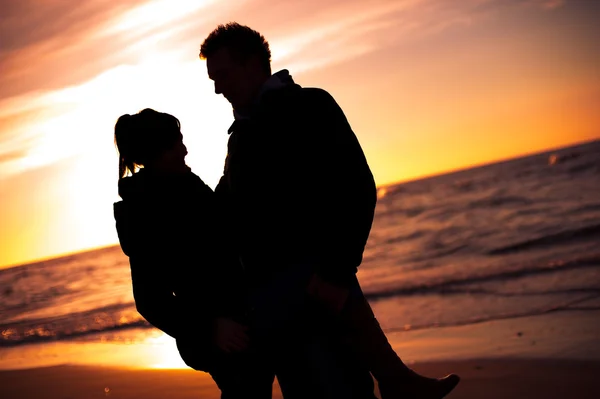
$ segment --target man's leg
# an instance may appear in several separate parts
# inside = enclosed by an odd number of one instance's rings
[[[284,399],[314,398],[319,399],[375,399],[374,390],[374,382],[365,364],[358,359],[352,351],[348,351],[346,346],[340,345],[338,332],[334,324],[330,322],[331,318],[323,319],[320,306],[309,310],[305,322],[304,327],[291,334],[286,344],[282,342],[278,344],[279,350],[274,357],[275,369]]]
[[[245,399],[249,398],[264,399],[272,399],[272,390],[274,379],[274,373],[270,367],[265,361],[265,357],[251,352],[244,352],[240,353],[225,354],[216,361],[209,371],[209,373],[221,391],[221,399]]]
[[[307,286],[313,272],[309,264],[299,264],[289,268],[269,283],[256,288],[253,297],[254,311],[252,315],[252,338],[269,352],[283,394],[285,399],[307,398],[324,399],[374,399],[374,383],[366,365],[359,361],[356,354],[339,344],[339,324],[325,312],[323,306],[308,298]]]

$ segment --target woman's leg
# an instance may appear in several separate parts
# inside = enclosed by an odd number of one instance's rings
[[[459,381],[459,377],[453,374],[439,379],[421,376],[405,365],[389,343],[360,287],[357,279],[351,286],[346,304],[340,314],[340,318],[347,342],[350,346],[368,365],[371,372],[378,383],[381,395],[383,399],[404,397],[408,398],[417,397],[425,399],[440,399],[449,393]]]

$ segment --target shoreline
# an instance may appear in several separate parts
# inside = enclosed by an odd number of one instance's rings
[[[219,399],[219,390],[207,374],[187,369],[134,369],[112,366],[73,366],[65,365],[19,370],[0,371],[0,393],[3,398],[12,399],[43,397],[47,399],[84,398],[110,398],[130,399],[142,397],[149,399],[169,397],[175,399],[190,399],[194,398]],[[446,398],[451,399],[473,399],[477,398],[496,399],[504,398],[521,399],[564,399],[591,399],[600,397],[600,386],[597,382],[597,376],[600,371],[600,361],[541,359],[475,359],[457,361],[420,363],[412,367],[418,372],[428,376],[441,376],[453,371],[462,377],[458,387]],[[282,398],[276,382],[273,391],[273,399]]]
[[[463,361],[482,358],[487,359],[552,359],[600,361],[600,310],[591,309],[555,312],[539,315],[489,321],[465,325],[401,331],[386,333],[391,345],[405,363],[412,365],[421,363]],[[158,369],[173,368],[187,368],[179,356],[173,339],[156,330],[132,329],[89,336],[84,339],[46,342],[0,348],[0,371],[26,369],[60,365]],[[385,331],[385,320],[382,324]]]
[[[493,321],[468,325],[399,332],[387,334],[391,344],[402,359],[414,370],[429,377],[440,377],[454,372],[461,376],[461,384],[446,398],[451,399],[498,399],[503,398],[526,399],[595,399],[600,397],[600,385],[596,382],[600,371],[600,310],[576,310],[572,311]],[[13,399],[44,397],[49,399],[84,398],[138,398],[157,399],[167,397],[175,399],[219,398],[219,391],[208,374],[192,370],[183,365],[170,338],[165,336],[151,336],[140,343],[141,334],[149,335],[147,331],[120,332],[119,340],[102,342],[97,339],[88,339],[76,342],[61,342],[0,349],[0,398]],[[275,382],[273,399],[282,398]]]

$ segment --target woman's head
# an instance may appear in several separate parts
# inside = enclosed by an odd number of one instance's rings
[[[184,160],[187,150],[183,144],[179,120],[172,115],[147,108],[133,115],[127,114],[120,116],[115,125],[115,142],[119,155],[119,177],[123,178],[129,173],[134,174],[139,167],[159,166],[163,163],[166,166],[178,164],[185,165]]]

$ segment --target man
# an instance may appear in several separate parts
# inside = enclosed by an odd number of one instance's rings
[[[209,78],[214,81],[215,93],[222,95],[232,104],[235,120],[229,130],[228,152],[223,175],[215,191],[226,208],[231,239],[238,251],[255,293],[257,327],[268,330],[270,336],[283,337],[273,346],[287,348],[281,356],[275,356],[275,370],[285,397],[335,397],[373,398],[373,383],[369,370],[377,378],[384,397],[413,391],[393,391],[396,379],[430,391],[426,398],[442,398],[449,386],[443,380],[420,378],[403,364],[388,343],[360,289],[356,276],[373,221],[376,202],[376,186],[362,149],[343,112],[331,95],[322,89],[301,87],[294,82],[286,69],[272,75],[270,61],[271,55],[268,43],[262,35],[248,27],[233,22],[214,29],[201,45],[200,58],[206,60]],[[303,301],[308,292],[318,305]],[[351,350],[335,341],[351,341]],[[284,343],[291,335],[300,341]],[[296,344],[302,349],[291,352]],[[352,329],[352,334],[344,334],[344,330]]]

